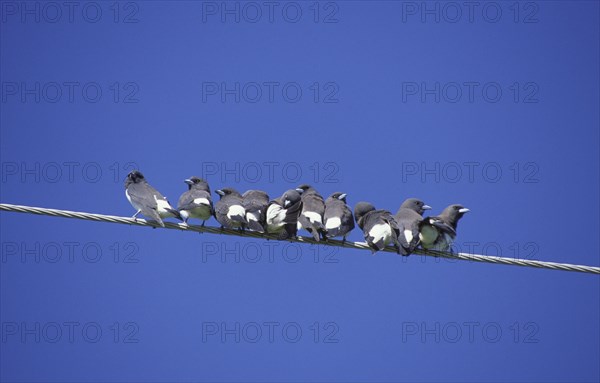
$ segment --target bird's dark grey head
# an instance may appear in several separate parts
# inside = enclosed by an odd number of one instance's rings
[[[314,188],[311,185],[307,184],[301,184],[303,185],[299,185],[295,190],[299,193],[301,194],[309,192],[316,192]]]
[[[145,182],[145,178],[142,173],[136,170],[132,170],[128,175],[125,180],[125,187],[127,188],[130,184],[137,183]]]
[[[281,202],[284,208],[287,208],[301,201],[301,196],[300,194],[297,190],[291,189],[289,190],[288,190],[282,195]]]
[[[354,214],[356,221],[362,229],[362,220],[366,214],[370,212],[375,210],[375,208],[371,203],[365,202],[360,202],[355,205],[354,212]]]
[[[240,193],[236,190],[232,188],[224,188],[222,189],[214,191],[223,198],[222,197],[230,195],[233,195],[241,197]]]
[[[189,189],[195,188],[193,189],[204,190],[210,193],[210,189],[208,183],[204,179],[194,176],[184,180],[184,181],[187,185],[188,183]]]
[[[332,194],[331,194],[328,199],[335,199],[343,201],[345,203],[346,203],[346,199],[347,195],[348,194],[340,192],[336,192]]]
[[[448,223],[453,226],[454,230],[455,229],[460,218],[462,218],[464,214],[470,211],[470,210],[459,204],[452,204],[443,210],[443,212],[438,216]]]
[[[423,214],[425,210],[428,210],[432,208],[419,199],[415,198],[410,198],[408,199],[407,199],[402,203],[401,208],[404,208],[412,210],[416,212],[421,215]]]
[[[268,203],[269,198],[268,194],[265,192],[260,190],[256,190],[250,189],[243,193],[242,196],[244,198],[248,198],[248,197],[257,199],[266,200]]]

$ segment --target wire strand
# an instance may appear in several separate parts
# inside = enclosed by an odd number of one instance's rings
[[[467,261],[519,266],[587,273],[600,274],[600,267],[520,259],[464,253],[454,253],[417,249],[413,252],[420,255]],[[135,218],[54,209],[8,204],[0,204],[0,211],[24,213],[57,217],[70,218],[93,221],[162,228],[158,223]],[[214,227],[195,225],[188,225],[181,223],[164,222],[166,229],[173,229],[177,230],[255,238],[277,240],[275,236],[246,230],[242,232],[237,230],[225,229]],[[365,242],[356,242],[336,240],[330,240],[318,242],[308,237],[299,237],[285,241],[314,244],[364,250],[371,250]],[[396,253],[395,248],[388,247],[382,251]]]

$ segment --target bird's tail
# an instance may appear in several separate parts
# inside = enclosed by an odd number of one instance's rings
[[[153,221],[157,222],[161,227],[165,227],[165,225],[157,211],[153,209],[142,209],[142,214],[150,220]]]
[[[169,209],[171,208],[167,209],[166,209],[169,213],[173,214],[174,217],[182,221],[184,221],[184,219],[179,211],[175,209]]]
[[[320,235],[319,231],[314,228],[314,225],[313,228],[310,230],[309,231],[313,237],[315,241],[319,242],[321,238]]]
[[[404,246],[398,246],[397,249],[399,254],[405,256],[411,255],[412,251],[410,248],[405,248]]]
[[[312,228],[312,225],[309,219],[305,216],[301,214],[301,215],[298,216],[298,221],[302,227],[303,228],[308,230]]]
[[[247,226],[248,222],[245,217],[244,217],[240,215],[234,215],[229,218],[233,221],[239,222]]]
[[[282,239],[284,239],[295,238],[297,235],[297,225],[292,223],[285,225],[283,235],[286,237]]]
[[[368,245],[371,249],[373,254],[374,253],[381,250],[385,247],[385,243],[383,239],[383,238],[376,242],[374,242],[374,237],[367,235],[365,239]]]
[[[315,241],[319,241],[322,239],[326,239],[326,229],[322,223],[316,221],[312,221],[304,215],[299,215],[298,220],[304,229],[306,229],[314,237]]]
[[[328,238],[332,238],[340,235],[341,232],[340,227],[338,227],[336,228],[326,229],[325,232],[326,237]]]
[[[248,227],[250,230],[262,233],[266,232],[265,231],[263,227],[258,221],[250,220],[248,222]]]

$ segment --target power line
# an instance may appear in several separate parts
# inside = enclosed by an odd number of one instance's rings
[[[540,268],[596,274],[600,274],[600,267],[518,259],[463,253],[452,253],[418,249],[413,253],[428,256],[469,261]],[[53,209],[7,204],[0,204],[0,211],[16,212],[95,221],[160,228],[162,227],[154,222],[126,217]],[[172,229],[196,232],[276,240],[276,236],[249,231],[242,232],[235,230],[195,225],[187,225],[180,223],[165,222],[165,229]],[[308,237],[298,237],[298,238],[285,240],[292,242],[305,243],[339,247],[364,250],[371,250],[366,243],[336,240],[330,240],[318,242]],[[382,251],[396,253],[395,248],[389,247]]]

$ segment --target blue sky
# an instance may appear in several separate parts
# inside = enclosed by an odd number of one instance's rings
[[[134,167],[174,203],[187,186],[182,181],[191,175],[205,176],[212,187],[260,188],[274,197],[301,183],[311,183],[324,195],[347,191],[349,205],[364,200],[394,212],[405,198],[419,196],[437,212],[454,202],[472,209],[460,222],[457,251],[599,266],[599,2],[590,1],[484,2],[472,9],[460,2],[347,1],[266,3],[163,1],[49,3],[0,1],[0,120],[1,202],[127,216],[135,213],[124,196],[123,177]],[[232,382],[259,381],[503,381],[591,382],[600,380],[600,282],[597,276],[582,274],[384,254],[216,236],[8,213],[0,214],[2,257],[0,262],[1,380],[10,382],[99,381],[209,381]],[[361,233],[354,230],[349,239],[361,241]]]

